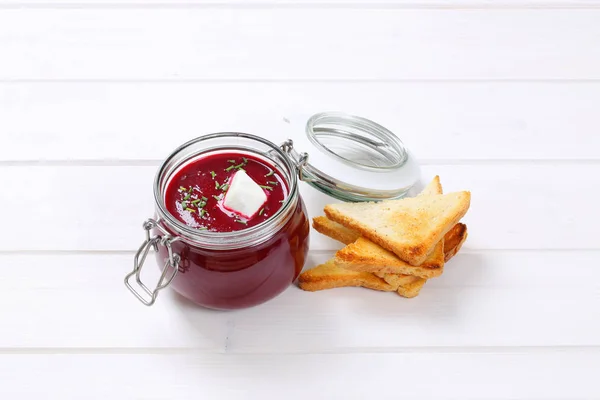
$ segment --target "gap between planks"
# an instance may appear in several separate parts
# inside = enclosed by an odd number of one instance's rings
[[[457,1],[452,3],[444,2],[406,2],[402,1],[392,2],[334,2],[329,1],[315,2],[289,1],[285,2],[265,1],[226,1],[182,2],[151,2],[147,3],[135,2],[115,2],[93,3],[61,2],[26,2],[0,1],[0,9],[151,9],[245,9],[249,10],[272,9],[379,9],[400,10],[404,9],[427,10],[525,10],[600,9],[600,4],[583,1],[570,1],[554,2],[550,1],[534,3],[530,2],[498,1],[492,3],[481,1]]]
[[[382,84],[399,83],[428,84],[496,84],[517,83],[540,84],[589,84],[600,83],[600,79],[592,78],[470,78],[466,79],[460,78],[217,78],[174,78],[133,79],[129,78],[75,78],[71,79],[59,78],[0,78],[0,84],[131,84],[186,84],[209,83],[286,83],[290,84],[301,83],[309,83],[336,84],[345,83],[349,84],[356,83]],[[0,11],[3,9],[0,3]]]
[[[167,355],[224,354],[249,357],[256,356],[283,355],[297,356],[306,355],[381,354],[536,354],[579,353],[600,352],[600,345],[575,345],[571,346],[434,346],[412,347],[352,347],[328,351],[282,351],[254,352],[250,351],[232,352],[218,348],[212,349],[204,349],[181,347],[177,348],[159,347],[138,347],[134,348],[122,347],[55,347],[8,347],[0,348],[0,357],[4,355],[55,355],[59,354],[70,355]]]

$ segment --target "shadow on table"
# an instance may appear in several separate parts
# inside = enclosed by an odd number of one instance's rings
[[[368,339],[386,338],[383,344],[401,347],[414,345],[433,340],[439,335],[441,340],[445,330],[456,330],[457,324],[470,323],[473,310],[471,302],[478,301],[477,297],[487,292],[478,289],[492,284],[489,271],[485,269],[484,258],[479,254],[462,253],[448,263],[443,275],[427,282],[418,297],[411,299],[404,298],[393,292],[382,292],[361,288],[341,288],[315,292],[306,292],[293,285],[280,296],[264,304],[247,309],[232,311],[216,311],[202,308],[178,295],[171,293],[175,306],[173,311],[189,324],[189,330],[214,343],[224,352],[243,353],[313,352],[333,351],[355,345],[369,348],[379,346]]]

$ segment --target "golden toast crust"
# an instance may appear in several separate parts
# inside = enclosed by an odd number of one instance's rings
[[[401,286],[406,286],[411,284],[422,279],[424,279],[415,276],[398,274],[392,274],[377,272],[375,275],[385,280],[389,284],[397,288]]]
[[[347,245],[354,242],[360,237],[359,233],[333,221],[324,216],[313,217],[313,228],[318,232],[322,234]]]
[[[411,284],[404,286],[400,286],[397,290],[397,292],[400,296],[408,298],[413,298],[417,296],[427,280],[425,279],[421,279],[417,281],[416,281]]]
[[[429,278],[440,276],[443,272],[444,259],[443,246],[442,242],[438,244],[426,262],[419,266],[414,266],[409,264],[398,258],[395,254],[384,249],[367,239],[361,237],[355,242],[345,247],[337,252],[334,259],[336,264],[341,267],[355,271],[380,272],[398,274],[412,275],[425,278]]]
[[[445,242],[444,247],[444,252],[445,262],[449,261],[461,248],[464,242],[466,241],[468,234],[466,225],[462,223],[458,223],[446,234],[444,238]]]

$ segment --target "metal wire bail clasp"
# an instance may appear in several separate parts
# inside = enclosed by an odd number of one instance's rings
[[[338,186],[329,176],[311,167],[308,163],[309,156],[307,152],[298,153],[294,148],[292,139],[288,139],[279,146],[291,159],[295,164],[298,174],[299,179],[319,188],[325,188],[330,194],[332,190],[337,190]]]
[[[126,276],[124,281],[126,286],[141,302],[147,306],[151,306],[155,301],[159,291],[168,286],[173,280],[177,274],[180,261],[180,255],[172,251],[172,243],[179,239],[172,236],[153,219],[149,219],[144,222],[143,227],[146,235],[146,239],[137,252],[134,259],[134,269]],[[147,256],[151,248],[158,252],[158,245],[166,246],[168,253],[168,259],[163,267],[161,275],[155,288],[151,291],[141,280],[141,271]],[[163,235],[157,235],[151,238],[150,231],[156,227]],[[133,287],[130,281],[135,274],[135,280],[141,291]]]
[[[299,154],[294,148],[292,139],[288,139],[283,143],[280,146],[283,152],[284,152],[293,160],[298,171],[299,176],[300,180],[306,181],[307,179],[304,173],[304,168],[308,161],[308,153],[304,152]]]

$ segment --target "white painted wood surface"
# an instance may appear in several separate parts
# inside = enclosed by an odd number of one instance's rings
[[[518,349],[498,354],[483,352],[399,352],[350,354],[262,355],[207,354],[190,351],[173,354],[103,353],[6,356],[8,368],[0,367],[0,372],[9,382],[9,395],[26,392],[46,399],[49,392],[60,398],[71,398],[74,384],[90,399],[123,398],[131,399],[230,398],[287,398],[297,400],[309,398],[337,399],[341,398],[362,399],[379,398],[387,399],[492,398],[498,399],[515,398],[515,392],[519,392],[522,397],[552,399],[576,398],[584,399],[597,390],[596,373],[600,366],[600,354],[596,351],[571,350],[567,351],[547,350],[528,354]],[[36,384],[22,380],[19,371],[26,370],[36,380]],[[573,373],[572,378],[565,378],[563,372],[567,369]],[[60,375],[48,374],[49,369],[61,371]],[[460,393],[461,397],[451,397],[455,393]]]
[[[600,82],[533,83],[529,82],[462,82],[337,82],[310,82],[160,83],[86,82],[0,83],[0,132],[11,137],[10,146],[0,146],[1,161],[70,160],[121,160],[152,161],[156,165],[175,147],[199,134],[229,130],[238,130],[258,133],[276,142],[303,133],[305,120],[314,113],[326,110],[340,110],[370,117],[397,132],[423,163],[452,163],[475,160],[592,160],[600,157],[600,137],[597,126]],[[260,92],[260,102],[255,101]]]
[[[599,1],[439,0],[328,1],[324,2],[199,0],[168,2],[155,0],[25,1],[0,0],[0,208],[3,212],[0,243],[0,399],[252,399],[256,398],[327,399],[600,399],[596,376],[600,368],[600,288],[597,196],[600,189],[600,5]],[[474,200],[466,220],[471,234],[461,253],[449,263],[443,276],[429,281],[418,298],[407,300],[393,294],[350,288],[308,294],[293,286],[272,302],[248,310],[217,312],[200,309],[166,291],[152,309],[141,306],[125,289],[121,279],[131,269],[133,253],[142,238],[141,222],[152,213],[151,183],[158,163],[177,145],[197,135],[226,129],[255,132],[276,142],[302,134],[304,120],[314,112],[337,109],[373,118],[397,132],[423,163],[423,181],[439,173],[446,190],[471,189]],[[313,232],[307,269],[327,259],[340,245]],[[318,215],[328,198],[303,184],[302,191],[311,216]],[[114,194],[126,188],[132,197],[116,202]]]
[[[600,47],[595,45],[600,39],[600,9],[548,10],[480,10],[298,9],[104,9],[6,9],[0,15],[0,44],[4,58],[0,66],[0,80],[14,81],[63,80],[132,80],[136,81],[231,80],[303,81],[308,80],[450,80],[513,79],[549,80],[577,78],[600,79]]]

